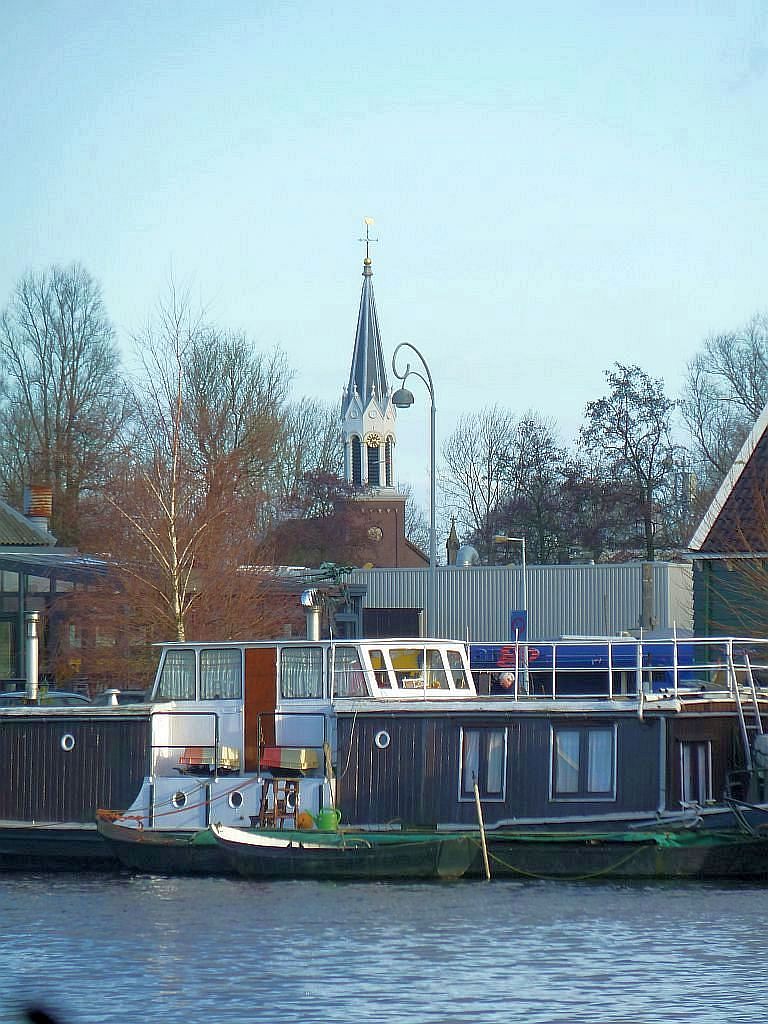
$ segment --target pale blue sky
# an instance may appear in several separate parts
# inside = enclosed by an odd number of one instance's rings
[[[449,434],[459,415],[496,402],[520,412],[531,406],[559,419],[565,441],[578,429],[585,402],[604,392],[603,371],[616,360],[639,363],[676,393],[688,361],[708,333],[736,327],[766,307],[768,198],[768,7],[754,2],[414,3],[26,2],[6,0],[2,13],[2,122],[0,302],[26,270],[79,259],[99,281],[122,340],[140,326],[173,272],[224,326],[245,329],[265,349],[279,343],[298,372],[294,391],[336,401],[348,374],[360,286],[362,217],[375,217],[374,284],[385,350],[409,339],[425,353],[436,384],[439,438]],[[419,409],[400,416],[398,476],[426,493],[426,395]]]

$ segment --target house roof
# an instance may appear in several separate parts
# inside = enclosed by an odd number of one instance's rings
[[[31,550],[29,548],[7,549],[0,548],[0,570],[47,578],[53,578],[75,582],[88,583],[108,575],[111,566],[105,561],[81,555],[67,549]]]
[[[768,405],[766,405],[751,430],[702,519],[689,544],[690,550],[704,554],[765,553],[768,549]]]
[[[0,548],[11,546],[47,547],[55,545],[55,538],[47,531],[37,526],[27,518],[0,498]]]

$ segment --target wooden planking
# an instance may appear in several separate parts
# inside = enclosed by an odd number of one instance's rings
[[[111,715],[109,720],[57,716],[53,718],[5,718],[0,726],[0,769],[3,781],[0,787],[0,818],[7,820],[34,821],[93,821],[97,807],[125,808],[133,801],[147,772],[149,755],[149,718],[119,718]],[[61,742],[65,735],[73,736],[75,743],[71,750],[63,750]]]

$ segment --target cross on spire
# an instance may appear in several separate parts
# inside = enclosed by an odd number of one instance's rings
[[[358,241],[366,243],[366,250],[365,259],[370,262],[369,245],[374,242],[378,242],[378,238],[370,238],[370,228],[374,223],[374,219],[370,217],[366,217],[364,220],[366,234],[364,238],[359,238]]]

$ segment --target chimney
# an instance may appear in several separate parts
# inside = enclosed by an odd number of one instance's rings
[[[52,487],[45,485],[30,485],[25,485],[23,504],[24,514],[34,526],[45,532],[49,532],[49,526],[52,513]]]

